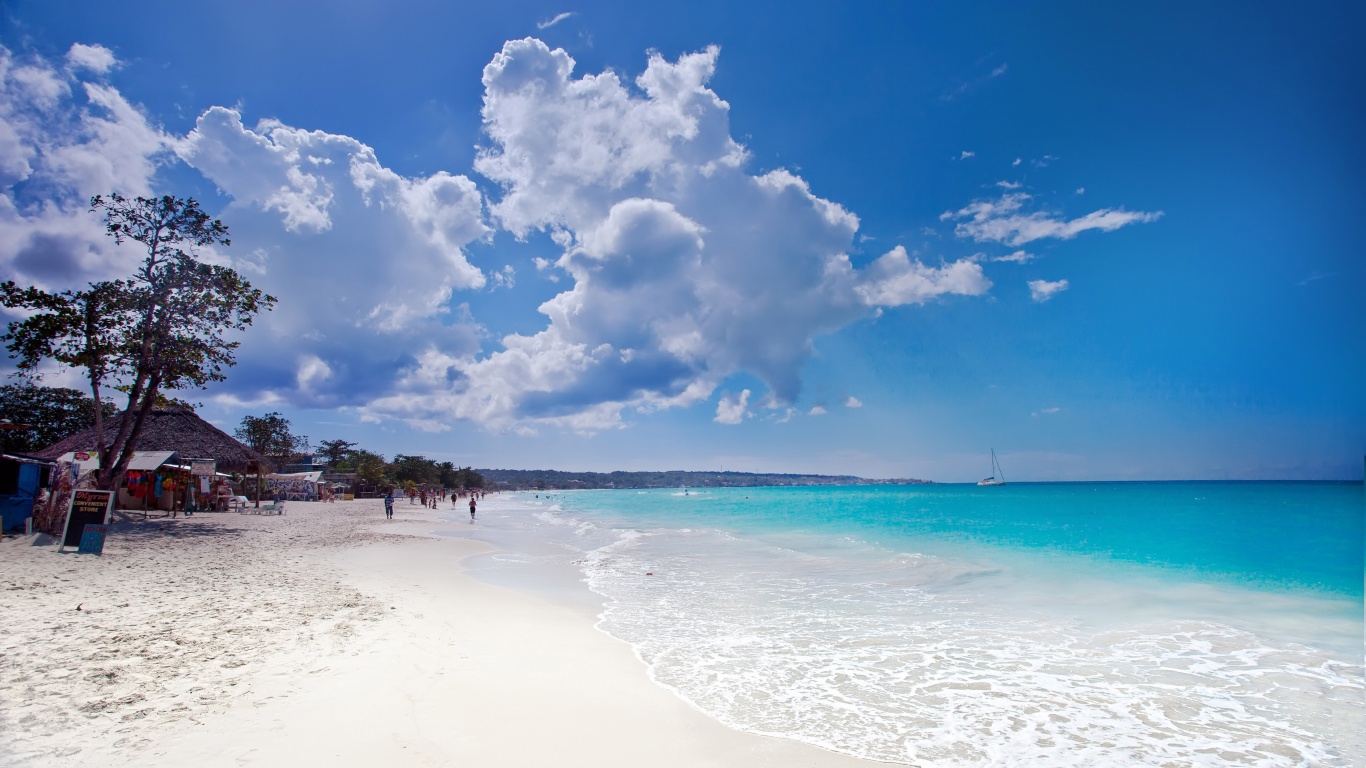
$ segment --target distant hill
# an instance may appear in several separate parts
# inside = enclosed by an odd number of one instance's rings
[[[629,488],[726,487],[829,486],[887,484],[927,484],[933,481],[906,478],[890,479],[866,479],[851,475],[771,474],[736,472],[661,471],[633,472],[618,471],[609,473],[540,470],[478,469],[489,488],[549,490]]]

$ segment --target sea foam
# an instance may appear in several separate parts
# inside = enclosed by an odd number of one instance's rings
[[[975,537],[887,533],[905,523],[880,506],[861,514],[891,521],[880,525],[834,524],[805,515],[789,495],[751,490],[714,492],[709,499],[663,493],[565,494],[531,503],[503,523],[535,527],[537,539],[577,564],[590,588],[607,599],[598,626],[633,646],[655,680],[717,719],[737,729],[804,741],[846,754],[920,766],[1350,766],[1366,764],[1366,715],[1359,598],[1311,589],[1267,587],[1296,577],[1236,578],[1188,567],[1158,567],[1077,547],[1019,547]],[[931,493],[899,496],[899,503],[927,519],[947,519]],[[856,523],[853,497],[837,490],[822,495],[813,509],[841,509]]]

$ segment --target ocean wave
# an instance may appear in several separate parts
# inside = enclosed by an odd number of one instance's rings
[[[1003,575],[1001,567],[915,553],[863,553],[862,557],[815,555],[713,529],[616,530],[616,538],[580,560],[591,589],[609,598],[599,627],[633,645],[655,680],[729,726],[752,732],[799,739],[833,750],[874,760],[935,766],[1166,766],[1350,766],[1366,762],[1362,731],[1363,667],[1301,644],[1274,643],[1216,622],[1164,620],[1097,627],[1011,604],[1009,589],[974,589]]]

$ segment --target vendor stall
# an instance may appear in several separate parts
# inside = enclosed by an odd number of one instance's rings
[[[190,407],[156,408],[148,414],[139,437],[135,456],[118,496],[118,506],[131,511],[167,512],[186,508],[187,501],[193,500],[192,508],[227,508],[218,501],[258,487],[260,476],[269,469],[265,460],[256,452],[198,416]],[[98,439],[93,428],[74,434],[34,455],[53,461],[65,457],[71,460],[79,454],[86,457],[79,465],[78,474],[87,473],[98,465],[96,454]],[[105,421],[105,445],[113,441],[122,425],[123,415]],[[212,460],[214,468],[211,474],[194,474],[195,464]],[[239,489],[230,472],[243,479]],[[210,503],[204,504],[206,494]]]

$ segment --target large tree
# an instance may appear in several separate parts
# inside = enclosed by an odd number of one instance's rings
[[[396,455],[391,465],[389,474],[400,483],[410,483],[429,486],[437,484],[440,478],[440,473],[436,462],[419,455],[401,455]]]
[[[100,415],[107,418],[117,411],[114,404],[105,400],[98,412],[91,397],[75,389],[46,387],[27,382],[0,386],[0,418],[15,424],[29,425],[32,429],[12,429],[0,430],[0,443],[6,451],[26,453],[37,451],[81,430],[91,427]]]
[[[204,212],[195,200],[170,197],[130,199],[114,194],[92,198],[90,210],[103,215],[107,233],[120,245],[136,241],[146,252],[139,269],[128,280],[91,284],[89,290],[51,294],[34,287],[21,288],[10,281],[0,287],[0,298],[5,306],[30,312],[25,319],[11,323],[3,339],[21,368],[35,369],[46,357],[87,371],[95,400],[100,400],[100,388],[113,378],[127,388],[127,406],[117,434],[108,445],[100,445],[100,487],[113,488],[121,481],[140,437],[146,417],[167,391],[202,387],[225,378],[224,370],[235,364],[235,351],[241,343],[227,336],[248,327],[258,313],[271,309],[276,299],[254,288],[231,268],[202,262],[195,256],[199,248],[231,245],[226,225]]]
[[[457,471],[457,478],[459,482],[459,486],[468,489],[473,489],[477,488],[481,489],[485,487],[485,480],[482,474],[473,470],[468,466]]]
[[[259,417],[250,415],[244,417],[235,433],[238,439],[261,454],[271,459],[279,470],[297,456],[310,450],[308,436],[294,434],[291,429],[291,422],[276,411]]]
[[[485,480],[481,474],[468,467],[462,468],[457,467],[450,461],[439,463],[440,482],[443,487],[472,489],[473,488],[484,488]]]
[[[340,439],[334,440],[323,440],[319,442],[318,454],[328,459],[329,466],[334,468],[341,464],[358,444]]]
[[[383,456],[364,449],[356,448],[350,450],[342,461],[334,470],[344,472],[354,472],[362,483],[371,486],[381,486],[388,485],[392,480],[389,474],[389,465]]]

